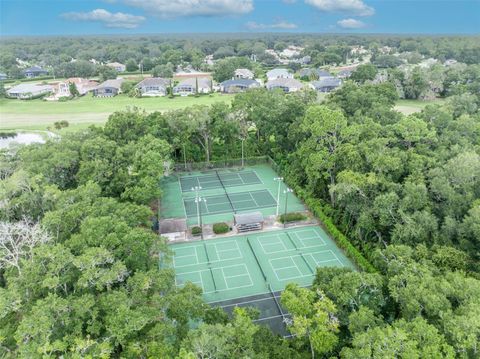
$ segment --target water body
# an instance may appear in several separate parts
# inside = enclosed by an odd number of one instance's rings
[[[44,139],[41,134],[35,133],[18,133],[12,137],[0,138],[0,149],[7,148],[11,146],[18,145],[27,145],[35,143],[45,143]]]

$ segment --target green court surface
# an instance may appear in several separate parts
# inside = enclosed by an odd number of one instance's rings
[[[233,213],[241,213],[258,211],[267,216],[277,214],[277,198],[279,198],[278,205],[279,213],[284,213],[286,196],[284,192],[286,186],[282,183],[278,187],[278,182],[273,179],[279,176],[268,164],[260,164],[243,168],[233,168],[203,171],[184,172],[176,173],[162,179],[161,186],[163,193],[161,198],[160,215],[161,219],[170,218],[186,218],[189,226],[198,224],[199,220],[195,198],[196,192],[191,189],[199,186],[198,193],[203,200],[199,205],[199,211],[202,216],[203,223],[208,224],[233,220]],[[305,211],[303,204],[297,199],[293,193],[288,193],[287,212]],[[280,196],[277,195],[280,189]]]
[[[259,190],[257,191],[250,191],[237,193],[213,195],[209,196],[204,196],[205,201],[199,203],[199,212],[203,215],[207,215],[225,213],[237,211],[258,210],[256,209],[267,208],[276,206],[276,201],[268,190]],[[184,202],[187,217],[197,217],[197,204],[194,198],[186,198]]]
[[[317,267],[349,267],[354,269],[353,265],[320,227],[316,226],[301,227],[264,232],[241,236],[172,244],[169,246],[173,253],[173,266],[175,270],[176,284],[181,286],[190,281],[202,288],[204,297],[207,302],[216,302],[246,297],[264,293],[283,290],[287,283],[294,282],[302,286],[308,286],[312,284],[315,273]]]
[[[261,184],[262,182],[254,171],[246,171],[230,173],[220,172],[215,171],[214,173],[205,175],[183,176],[179,178],[181,188],[183,192],[189,192],[194,190],[194,187],[200,187],[205,190],[218,188],[239,186],[257,184]]]

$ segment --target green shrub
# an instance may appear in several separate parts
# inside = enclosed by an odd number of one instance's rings
[[[286,223],[290,222],[301,221],[307,219],[307,216],[302,213],[296,212],[291,212],[293,213],[282,214],[279,219],[281,223]]]
[[[201,227],[197,226],[195,226],[191,228],[192,235],[197,236],[201,234],[202,232],[202,231]]]
[[[221,222],[223,223],[215,223],[213,226],[213,232],[216,234],[221,234],[226,233],[230,231],[230,228],[228,224]]]

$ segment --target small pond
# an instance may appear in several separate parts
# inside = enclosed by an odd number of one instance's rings
[[[22,144],[26,145],[36,143],[45,143],[44,139],[41,134],[35,133],[30,133],[26,132],[24,133],[18,133],[13,136],[4,137],[0,137],[0,149],[8,148],[12,145],[18,144]]]

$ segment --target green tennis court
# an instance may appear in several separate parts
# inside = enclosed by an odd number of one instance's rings
[[[278,204],[268,190],[259,190],[257,191],[250,191],[237,193],[213,195],[203,197],[204,201],[200,202],[198,205],[201,215],[207,215],[252,210],[271,207],[274,207]],[[187,217],[197,217],[197,204],[194,198],[183,199]]]
[[[220,222],[233,222],[233,212],[259,211],[265,216],[277,215],[277,197],[279,202],[278,207],[283,214],[286,203],[288,212],[298,211],[302,212],[306,209],[293,193],[288,193],[288,202],[285,193],[286,187],[284,183],[280,183],[274,179],[279,177],[269,164],[258,164],[242,168],[225,168],[214,170],[172,173],[161,180],[162,193],[160,204],[160,219],[185,218],[189,226],[199,224],[200,219],[197,213],[197,205],[194,200],[197,193],[202,199],[199,206],[202,221],[205,225]],[[195,187],[202,187],[196,191],[190,191]],[[206,202],[202,203],[204,198]]]
[[[171,244],[170,248],[174,251],[173,260],[177,285],[182,286],[187,282],[191,282],[201,287],[206,301],[213,302],[246,297],[259,294],[283,290],[286,284],[290,282],[295,282],[303,286],[311,285],[317,267],[333,266],[338,267],[355,267],[351,263],[319,226],[308,226],[296,228],[251,234],[247,236],[242,236],[184,243]]]
[[[261,184],[262,182],[254,170],[240,172],[236,171],[226,172],[219,172],[215,171],[211,173],[203,175],[185,176],[180,177],[179,179],[182,192],[191,192],[195,187],[199,187],[205,190],[226,187],[244,186],[245,185]]]

